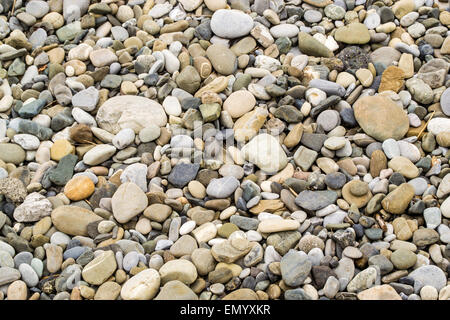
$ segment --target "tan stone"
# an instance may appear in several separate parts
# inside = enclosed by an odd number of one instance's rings
[[[224,101],[223,105],[223,109],[229,113],[232,118],[238,118],[242,116],[253,109],[255,105],[256,101],[255,97],[249,91],[243,90],[238,91],[234,92]]]
[[[75,206],[64,205],[56,208],[52,211],[51,216],[52,222],[55,227],[59,230],[70,235],[74,235],[87,236],[87,225],[92,222],[103,219],[91,211],[84,208],[79,207]]]
[[[254,214],[258,214],[262,212],[267,212],[271,213],[275,212],[284,208],[284,203],[280,200],[277,199],[273,200],[262,200],[255,206],[250,209],[250,212]]]
[[[75,148],[68,140],[63,139],[55,141],[50,150],[50,155],[52,160],[58,161],[62,159],[65,156],[69,154],[74,154],[75,152]]]
[[[88,263],[83,269],[82,274],[83,279],[90,284],[96,285],[100,285],[108,279],[112,275],[113,275],[117,267],[115,255],[112,250],[107,250],[109,251],[105,251],[101,254]]]
[[[383,151],[379,150],[375,150],[372,154],[371,156],[370,165],[370,173],[373,178],[378,177],[380,173],[380,171],[387,168],[387,159]]]
[[[405,79],[411,78],[414,74],[414,64],[413,55],[408,53],[403,53],[400,58],[398,65],[399,68],[403,70]]]
[[[407,158],[401,156],[397,156],[393,158],[388,162],[388,167],[391,168],[394,172],[398,172],[402,174],[405,178],[411,179],[416,178],[419,174],[419,169]]]
[[[358,180],[353,180],[347,183],[346,183],[342,189],[342,197],[351,205],[353,204],[360,208],[364,207],[370,200],[372,198],[372,194],[369,190],[365,195],[361,196],[356,196],[352,194],[351,191],[352,185],[362,182]]]
[[[383,285],[375,286],[360,292],[357,296],[359,300],[402,300],[402,299],[398,293],[396,292],[394,288],[389,285],[385,284]]]
[[[77,201],[85,199],[92,195],[95,190],[95,186],[91,179],[86,176],[76,176],[67,182],[66,186],[64,188],[64,193],[70,200]]]
[[[394,214],[400,214],[404,213],[413,197],[414,197],[414,190],[413,186],[407,183],[403,183],[390,193],[383,199],[381,203],[383,208],[387,211]]]
[[[401,107],[396,104],[388,97],[379,95],[375,96],[366,96],[357,100],[353,107],[355,114],[355,118],[366,134],[380,141],[383,141],[389,138],[397,140],[401,139],[405,135],[409,128],[409,121],[407,116],[402,107]]]
[[[247,113],[238,119],[235,123],[233,128],[235,133],[234,134],[235,140],[239,142],[245,142],[249,140],[254,137],[263,126],[268,115],[267,109],[261,107],[257,107],[251,112]]]
[[[404,85],[405,81],[404,82],[405,75],[404,71],[400,68],[395,66],[388,66],[384,71],[381,78],[381,82],[379,87],[378,92],[389,91],[389,90],[393,91],[397,93],[401,90]]]

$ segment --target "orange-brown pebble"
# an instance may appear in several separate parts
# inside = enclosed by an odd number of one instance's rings
[[[85,199],[91,195],[95,191],[95,186],[91,179],[86,176],[78,176],[71,179],[66,185],[64,189],[64,193],[69,199],[73,201],[77,201]]]

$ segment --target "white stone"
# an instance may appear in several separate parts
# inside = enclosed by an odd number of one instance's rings
[[[253,27],[253,20],[250,16],[239,10],[231,10],[221,9],[214,12],[211,19],[211,28],[214,34],[218,36],[223,38],[232,39],[244,36],[250,33],[250,32]]]
[[[162,104],[163,107],[167,115],[177,116],[178,118],[182,112],[181,106],[179,101],[178,98],[171,96],[167,96],[164,100]]]
[[[255,137],[241,149],[241,150],[244,155],[245,159],[257,165],[260,169],[272,174],[276,173],[286,167],[287,163],[287,157],[284,151],[281,147],[277,139],[272,136],[268,134],[263,133]]]
[[[134,141],[135,137],[135,133],[133,129],[129,128],[124,128],[117,133],[113,139],[112,142],[115,147],[120,150],[125,148],[131,144]]]
[[[124,128],[131,128],[137,133],[143,128],[151,124],[161,127],[166,125],[167,121],[167,117],[162,106],[158,102],[144,97],[127,95],[116,96],[105,101],[97,112],[96,120],[100,128],[115,134]]]
[[[116,152],[116,148],[113,146],[104,144],[100,144],[89,150],[83,157],[83,162],[88,165],[93,166],[97,165],[107,160]]]
[[[33,192],[26,197],[23,203],[16,208],[13,215],[15,220],[19,222],[33,222],[38,221],[43,218],[50,215],[52,211],[52,206],[51,202],[42,195],[36,192]]]

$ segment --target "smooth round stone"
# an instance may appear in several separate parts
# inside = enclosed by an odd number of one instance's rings
[[[447,218],[450,218],[450,197],[449,197],[441,204],[440,208],[443,216]]]
[[[407,182],[412,185],[415,191],[415,195],[422,195],[428,187],[428,183],[427,182],[424,178],[418,177]]]
[[[438,267],[434,265],[426,265],[418,268],[411,272],[408,276],[414,279],[414,290],[417,294],[424,286],[429,285],[433,287],[439,291],[445,286],[447,281],[444,272]]]
[[[427,126],[428,131],[432,133],[436,136],[440,133],[442,132],[446,132],[450,131],[450,119],[446,118],[435,118],[431,119]]]
[[[123,269],[127,272],[128,272],[134,267],[138,265],[139,259],[138,253],[136,251],[132,251],[132,252],[127,253],[123,259]]]
[[[58,245],[66,245],[69,243],[70,239],[71,238],[67,235],[61,232],[60,232],[56,231],[58,232],[53,233],[50,239],[51,244]]]
[[[25,150],[36,150],[39,148],[40,142],[38,138],[32,135],[28,134],[16,134],[13,138],[13,142],[14,142],[19,145]]]
[[[238,179],[241,179],[244,175],[244,170],[241,166],[229,164],[224,164],[219,170],[219,174],[225,177],[226,176],[233,176]]]
[[[424,218],[428,229],[434,229],[437,227],[441,224],[441,211],[439,208],[435,207],[429,207],[431,208],[426,208],[423,213]]]
[[[271,135],[265,133],[261,133],[255,137],[241,149],[242,153],[248,161],[255,164],[262,170],[268,173],[273,174],[285,168],[287,164],[287,157],[284,151],[281,147],[278,141]]]
[[[161,131],[161,130],[159,126],[153,125],[150,124],[139,131],[139,139],[144,143],[150,142],[155,140],[160,137]]]
[[[112,211],[116,220],[121,223],[125,223],[127,222],[140,213],[147,207],[148,203],[147,197],[140,187],[134,183],[130,182],[127,182],[120,185],[120,186],[114,194],[111,201]]]
[[[256,100],[252,93],[248,91],[244,90],[241,90],[234,92],[224,101],[223,105],[223,109],[229,113],[232,118],[237,118],[252,110],[256,104]]]
[[[236,69],[237,64],[236,55],[229,48],[224,45],[220,44],[214,44],[209,46],[206,52],[207,56],[211,63],[214,69],[221,74],[225,75],[229,75],[233,73]]]
[[[442,94],[440,100],[440,105],[442,110],[445,115],[450,116],[450,88],[447,88]]]
[[[89,112],[94,110],[98,102],[99,98],[99,91],[94,87],[90,87],[77,93],[72,97],[72,104],[74,107],[78,107],[85,111]]]
[[[294,37],[298,35],[299,29],[296,25],[292,24],[278,24],[280,25],[273,26],[270,30],[271,35],[275,38],[287,37],[290,38]]]
[[[222,9],[215,11],[211,18],[211,28],[215,35],[223,38],[232,39],[244,36],[250,33],[250,31],[253,27],[253,21],[251,17],[243,12],[239,10],[229,10]]]
[[[194,181],[189,182],[188,187],[189,191],[191,194],[193,196],[197,198],[202,199],[206,196],[206,190],[204,186],[199,182],[194,180]]]
[[[19,267],[19,272],[20,270],[22,280],[26,283],[28,287],[33,287],[37,285],[39,281],[39,277],[38,276],[32,267],[28,264],[22,263]]]
[[[235,177],[231,176],[227,176],[227,177],[216,179],[212,179],[209,184],[206,190],[206,193],[211,197],[220,199],[229,197],[236,189],[239,185],[239,182]]]
[[[393,139],[387,139],[382,143],[382,147],[385,154],[388,159],[391,159],[395,157],[400,156],[400,149],[399,145],[397,141]]]
[[[134,141],[135,137],[135,133],[133,129],[128,128],[124,128],[117,133],[112,140],[113,145],[119,150],[123,149],[128,146]]]
[[[329,149],[332,150],[338,150],[344,147],[346,143],[346,139],[343,137],[331,137],[324,141],[324,146]]]
[[[322,112],[318,116],[317,120],[317,124],[321,126],[327,132],[331,131],[332,130],[337,127],[340,123],[340,118],[339,113],[335,110],[326,110]]]
[[[398,141],[398,143],[400,150],[400,155],[406,158],[407,158],[414,163],[415,163],[420,160],[421,156],[420,152],[416,146],[411,143],[409,143],[405,141]]]
[[[307,22],[312,23],[316,23],[322,20],[322,15],[320,11],[316,10],[306,10],[303,17]]]
[[[412,251],[405,249],[398,249],[391,254],[391,258],[390,258],[393,264],[397,269],[401,270],[408,269],[413,266],[416,262],[417,260],[417,256]]]
[[[14,261],[12,257],[7,251],[1,250],[0,251],[0,267],[5,267],[14,268]]]
[[[109,145],[104,144],[100,144],[89,150],[83,157],[83,162],[88,165],[94,166],[100,164],[105,161],[109,159],[116,151],[116,147]]]
[[[130,278],[123,286],[121,290],[120,294],[123,300],[149,300],[153,298],[157,293],[160,286],[160,276],[158,272],[154,269],[147,269],[140,272],[136,275]]]
[[[65,251],[63,256],[64,258],[65,259],[72,258],[76,260],[77,258],[83,254],[86,250],[86,248],[84,247],[78,246],[69,249]]]
[[[409,121],[407,116],[404,112],[402,108],[395,104],[391,99],[379,95],[377,96],[367,96],[357,100],[354,106],[355,118],[366,133],[371,136],[380,141],[384,141],[390,138],[397,140],[402,138],[405,135],[409,128]]]
[[[346,11],[342,7],[335,5],[331,4],[327,6],[326,6],[324,10],[325,13],[328,18],[335,20],[339,20],[344,18]]]
[[[162,104],[163,107],[165,111],[168,115],[177,116],[179,116],[181,113],[182,112],[181,107],[179,100],[175,97],[171,96],[169,96],[165,98]]]
[[[339,189],[343,187],[347,180],[345,175],[344,174],[339,172],[334,172],[336,173],[331,173],[326,175],[325,180],[326,185],[333,189]]]
[[[167,121],[167,116],[162,106],[158,103],[150,99],[138,96],[123,95],[111,98],[104,102],[97,112],[96,120],[100,128],[114,134],[118,133],[121,129],[128,128],[132,128],[136,134],[143,128],[151,124],[161,127],[166,125]]]
[[[7,294],[8,300],[26,300],[27,298],[28,293],[27,286],[25,282],[21,280],[16,280],[18,281],[15,281],[10,284],[9,285],[7,289]]]
[[[159,270],[161,277],[161,282],[166,283],[172,280],[178,280],[188,285],[192,283],[196,280],[197,276],[197,271],[193,263],[187,260],[183,260],[172,260],[165,263]]]
[[[377,28],[380,24],[381,23],[381,19],[379,15],[375,12],[369,14],[367,14],[365,18],[364,23],[368,29],[373,29]]]
[[[47,2],[39,0],[35,0],[27,3],[26,7],[26,12],[37,18],[41,18],[49,12],[49,5]]]

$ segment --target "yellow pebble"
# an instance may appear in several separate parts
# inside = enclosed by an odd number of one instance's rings
[[[67,140],[61,139],[63,140],[57,140],[52,146],[50,150],[50,155],[52,160],[58,161],[62,159],[65,156],[69,154],[74,154],[75,150],[75,147]]]

